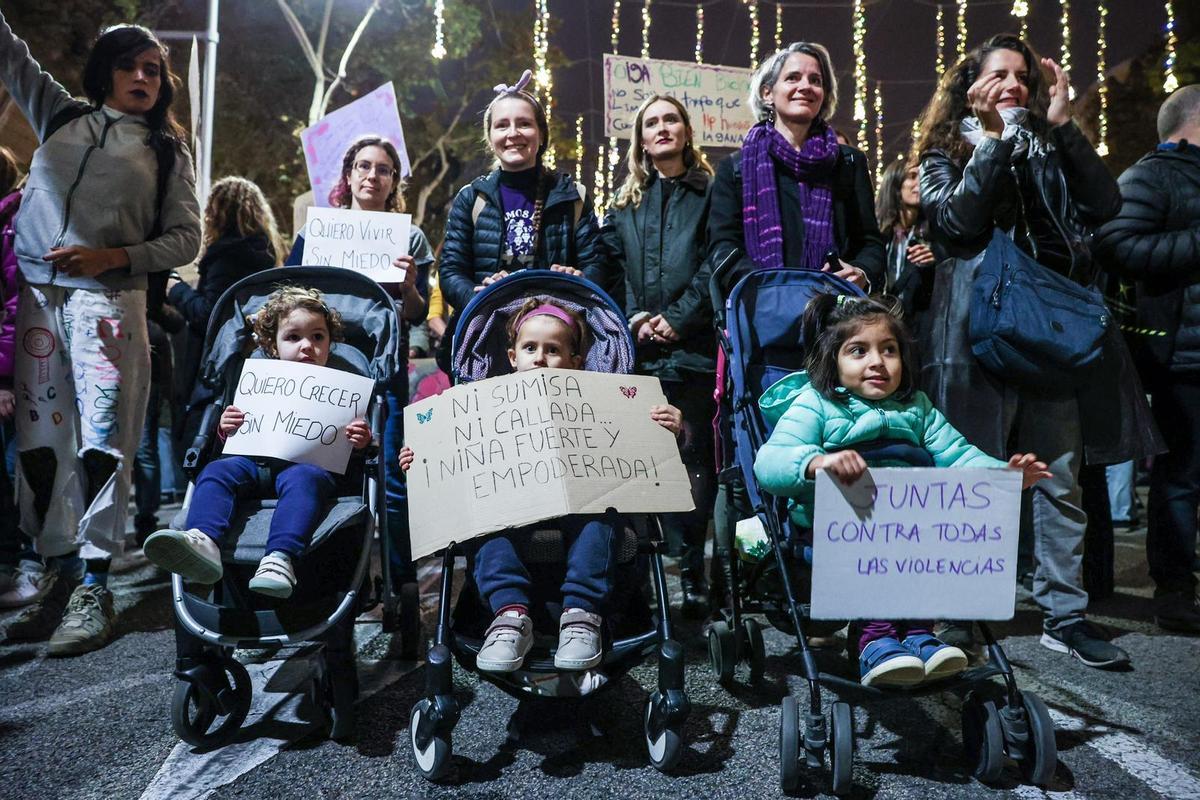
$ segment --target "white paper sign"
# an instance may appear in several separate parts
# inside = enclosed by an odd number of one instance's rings
[[[331,368],[274,359],[249,359],[244,362],[233,405],[245,413],[245,423],[225,441],[223,453],[276,458],[299,463],[314,464],[337,474],[344,474],[353,447],[344,434],[344,427],[355,418],[365,417],[374,383],[371,379]]]
[[[823,471],[818,471],[813,534],[812,615],[814,619],[923,619],[1008,620],[1014,615],[1020,511],[1021,472],[1007,469],[874,468],[849,488]]]
[[[378,135],[391,142],[396,148],[401,160],[401,178],[410,174],[410,167],[393,82],[388,83],[328,114],[312,126],[303,130],[300,135],[316,206],[329,207],[329,194],[340,180],[343,158],[350,144],[364,135]]]
[[[664,512],[693,510],[690,485],[674,436],[650,418],[650,406],[666,403],[658,378],[556,369],[539,369],[456,386],[436,396],[415,403],[405,408],[405,439],[416,455],[408,476],[409,510],[413,558],[418,558],[479,535],[574,513],[601,513],[611,507],[623,512]]]
[[[644,99],[655,94],[668,94],[679,100],[688,111],[700,145],[731,148],[739,147],[746,133],[754,122],[746,101],[753,70],[726,66],[605,54],[604,59],[605,128],[608,137],[629,138],[637,109]]]
[[[314,207],[308,209],[304,232],[303,264],[340,267],[364,274],[379,283],[398,283],[404,280],[406,270],[393,266],[393,261],[399,256],[408,254],[411,215],[395,213]]]

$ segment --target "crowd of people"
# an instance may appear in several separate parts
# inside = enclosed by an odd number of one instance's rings
[[[767,57],[752,76],[749,105],[755,121],[740,148],[713,165],[699,147],[686,105],[668,94],[646,97],[634,118],[623,183],[601,221],[585,186],[542,164],[551,137],[546,112],[527,84],[499,85],[481,118],[491,170],[462,187],[453,200],[439,248],[413,225],[400,283],[385,285],[405,322],[401,356],[437,354],[444,365],[458,314],[477,292],[520,270],[546,269],[586,277],[623,306],[636,348],[636,370],[660,379],[668,402],[653,418],[677,435],[696,509],[664,518],[667,547],[680,566],[683,613],[703,619],[731,588],[720,568],[706,574],[705,548],[710,522],[724,540],[741,510],[736,487],[718,486],[715,389],[720,373],[709,284],[715,273],[726,288],[750,271],[786,268],[829,271],[863,293],[820,297],[797,311],[811,348],[805,368],[768,389],[759,404],[776,427],[755,468],[765,489],[789,500],[796,530],[811,524],[812,478],[819,468],[851,481],[868,466],[858,449],[884,435],[920,445],[936,466],[1008,466],[1024,473],[1023,565],[1044,618],[1042,645],[1096,667],[1125,666],[1132,658],[1087,617],[1082,561],[1086,525],[1081,471],[1151,459],[1147,546],[1156,620],[1163,629],[1200,634],[1195,572],[1200,476],[1200,337],[1200,85],[1179,88],[1157,116],[1160,146],[1115,180],[1072,117],[1066,73],[1015,35],[989,37],[947,69],[922,115],[911,151],[886,166],[876,189],[865,153],[838,139],[836,73],[824,46],[799,41]],[[302,261],[303,235],[288,250],[260,188],[240,176],[215,181],[201,214],[185,135],[171,113],[176,84],[164,46],[145,28],[125,24],[102,33],[87,58],[80,101],[44,71],[0,15],[0,78],[41,142],[26,170],[0,148],[0,294],[0,413],[12,468],[0,471],[0,608],[24,607],[4,631],[8,641],[49,639],[50,655],[76,655],[103,647],[115,634],[109,563],[133,544],[157,564],[197,582],[214,582],[222,574],[219,547],[241,484],[254,481],[255,463],[244,457],[218,458],[201,471],[185,530],[158,529],[158,426],[166,409],[177,461],[215,398],[198,376],[208,319],[220,294],[248,274]],[[981,363],[971,345],[971,298],[997,231],[1038,266],[1080,287],[1124,286],[1128,312],[1099,339],[1099,363],[1047,372],[1040,381]],[[603,607],[611,583],[613,524],[602,516],[561,520],[569,545],[559,653],[563,669],[587,669],[599,658]],[[903,686],[963,669],[971,625],[871,621],[858,642],[863,682]],[[477,549],[473,577],[494,619],[480,655],[480,669],[516,670],[530,647],[527,575],[507,537],[497,535]],[[331,481],[326,471],[295,464],[272,473],[285,506],[250,589],[284,598]],[[269,357],[324,365],[340,322],[319,294],[296,287],[278,292],[254,326]],[[366,211],[405,212],[401,159],[393,143],[366,130],[346,151],[329,205]],[[581,368],[586,336],[574,310],[537,298],[511,320],[511,368]],[[403,368],[388,388],[383,446],[393,583],[413,581],[404,474],[412,460],[401,427],[410,384]],[[223,438],[237,431],[240,411],[229,406],[218,424]],[[372,436],[358,419],[344,433],[357,448]],[[174,270],[197,263],[195,286]],[[127,536],[129,502],[137,504],[132,536]]]

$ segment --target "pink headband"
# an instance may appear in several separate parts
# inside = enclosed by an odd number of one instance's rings
[[[581,345],[581,332],[576,321],[563,309],[551,304],[541,304],[530,311],[520,318],[514,329],[514,337],[518,334],[522,326],[533,316],[545,315],[557,318],[575,332],[577,338],[576,345]]]

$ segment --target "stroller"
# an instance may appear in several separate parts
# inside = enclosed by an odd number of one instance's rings
[[[244,360],[259,356],[248,320],[280,284],[298,284],[317,288],[343,316],[345,341],[333,344],[327,366],[374,378],[375,388],[367,410],[375,441],[368,449],[365,463],[352,459],[346,474],[339,481],[337,495],[296,567],[299,580],[296,593],[282,602],[248,591],[247,583],[263,553],[276,500],[240,498],[230,530],[221,544],[224,578],[212,587],[185,584],[178,574],[172,576],[177,655],[171,717],[174,730],[184,742],[207,749],[224,745],[236,735],[251,706],[251,682],[246,668],[232,656],[235,648],[267,648],[319,641],[310,693],[331,738],[342,740],[353,734],[358,690],[353,639],[353,623],[362,604],[377,518],[383,523],[383,479],[379,443],[386,405],[380,400],[388,380],[397,368],[398,323],[393,302],[379,285],[366,276],[343,269],[323,267],[291,267],[266,270],[240,280],[220,297],[210,317],[199,379],[212,389],[218,401],[206,408],[200,430],[183,463],[190,481],[183,507],[172,526],[184,529],[198,471],[214,457],[214,436],[221,411],[232,400]],[[258,498],[270,498],[274,490],[265,469],[260,469]],[[384,570],[388,562],[386,531],[381,531]]]
[[[613,683],[657,649],[659,670],[657,689],[649,696],[644,717],[644,736],[652,765],[664,772],[674,767],[683,753],[683,728],[691,707],[684,692],[683,648],[673,637],[657,517],[632,530],[627,525],[617,545],[617,570],[606,624],[613,634],[599,666],[585,672],[558,671],[550,648],[537,640],[520,669],[512,673],[479,672],[480,676],[519,700],[534,697],[582,697]],[[481,291],[463,311],[453,342],[453,372],[456,381],[468,382],[511,372],[507,351],[506,324],[511,314],[531,295],[547,295],[584,316],[592,337],[584,369],[628,374],[633,369],[633,345],[622,311],[598,286],[585,279],[539,269],[519,272]],[[425,696],[412,707],[409,730],[414,758],[421,775],[433,781],[445,776],[451,762],[453,729],[461,711],[453,692],[452,654],[464,669],[473,670],[491,615],[485,608],[469,571],[454,608],[451,596],[455,555],[468,550],[452,542],[442,554],[438,620],[434,642],[427,655]],[[546,589],[560,585],[565,552],[558,530],[537,531],[517,549],[533,580],[530,609],[536,631],[554,625],[560,611]],[[648,569],[652,577],[658,616],[653,616],[644,591]],[[645,525],[654,525],[652,537]]]
[[[802,714],[798,699],[790,694],[783,699],[780,723],[781,786],[785,792],[797,788],[803,768],[820,769],[828,749],[833,793],[841,795],[850,791],[854,743],[853,714],[847,701],[833,701],[827,722],[821,706],[821,684],[876,699],[894,698],[900,693],[861,685],[857,679],[821,671],[805,633],[832,633],[842,623],[815,623],[808,618],[806,578],[808,574],[795,548],[785,501],[765,495],[756,485],[753,471],[754,457],[771,432],[756,403],[761,394],[778,379],[803,368],[804,351],[800,312],[812,296],[826,292],[863,295],[860,289],[827,273],[793,269],[753,272],[741,279],[723,300],[721,269],[716,270],[710,284],[721,349],[727,368],[721,412],[725,465],[722,480],[744,486],[747,509],[763,523],[770,552],[740,575],[739,556],[730,542],[717,549],[726,557],[731,601],[708,631],[711,666],[720,683],[730,682],[738,663],[748,663],[752,682],[761,676],[765,657],[761,629],[745,613],[749,608],[761,611],[774,626],[796,637],[809,690],[807,710]],[[1006,754],[1018,763],[1027,782],[1043,786],[1051,780],[1057,761],[1054,727],[1045,704],[1033,692],[1019,691],[1006,655],[986,624],[979,622],[987,653],[986,663],[951,679],[908,691],[908,695],[957,690],[967,692],[962,707],[963,744],[974,776],[988,784],[999,779]],[[933,466],[927,451],[913,446],[906,460],[911,466]],[[988,679],[1000,676],[1004,687]],[[871,454],[860,448],[870,464]]]

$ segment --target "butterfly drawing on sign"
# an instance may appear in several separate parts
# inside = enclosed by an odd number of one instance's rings
[[[630,399],[635,398],[637,393],[637,386],[632,387],[620,386],[620,390],[623,395]]]
[[[433,408],[424,413],[418,412],[416,414],[419,424],[424,424],[431,421],[433,414]]]

